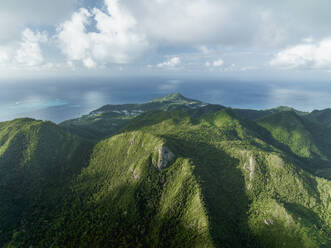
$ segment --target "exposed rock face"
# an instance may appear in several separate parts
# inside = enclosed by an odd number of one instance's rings
[[[252,187],[252,182],[254,178],[255,170],[255,161],[253,157],[254,156],[250,156],[249,161],[249,163],[245,163],[244,165],[244,169],[248,170],[249,172],[249,182],[247,186],[248,189],[251,189]]]
[[[267,225],[273,225],[274,224],[273,220],[269,219],[264,219],[264,223]]]
[[[156,165],[159,170],[160,168],[160,170],[167,167],[174,159],[175,157],[174,153],[167,147],[163,145],[159,148],[158,149],[158,160]]]

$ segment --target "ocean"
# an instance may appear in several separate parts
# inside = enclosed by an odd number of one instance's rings
[[[290,106],[301,110],[310,111],[314,109],[322,109],[331,107],[331,93],[329,84],[324,83],[316,84],[289,82],[263,82],[241,81],[212,78],[193,78],[183,77],[171,78],[163,77],[91,78],[68,78],[24,80],[14,80],[0,81],[0,121],[5,121],[17,118],[27,117],[44,120],[50,120],[57,123],[83,115],[106,104],[140,103],[175,92],[179,92],[187,97],[210,103],[219,104],[235,108],[265,109],[280,106]]]

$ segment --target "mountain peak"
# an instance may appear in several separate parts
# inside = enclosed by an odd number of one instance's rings
[[[270,109],[268,109],[266,110],[272,113],[287,112],[293,112],[300,116],[308,115],[310,113],[308,112],[301,111],[291,107],[285,106],[278,106],[278,107]]]
[[[279,106],[273,109],[276,109],[274,110],[283,111],[295,111],[295,109],[291,107],[287,106]]]
[[[191,101],[193,101],[197,102],[196,100],[192,100],[185,97],[181,94],[178,92],[174,92],[176,93],[172,93],[166,96],[160,98],[156,98],[150,101],[153,102],[167,102],[165,101],[174,102]]]

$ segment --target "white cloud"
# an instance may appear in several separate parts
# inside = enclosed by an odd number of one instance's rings
[[[33,32],[31,29],[27,28],[22,33],[21,41],[15,44],[15,42],[9,46],[5,46],[1,47],[0,56],[0,64],[4,67],[10,69],[27,68],[31,68],[42,65],[44,62],[44,58],[42,50],[40,44],[48,41],[47,33]]]
[[[148,0],[128,1],[123,1],[134,13],[142,28],[149,36],[156,40],[165,42],[191,44],[199,45],[217,41],[218,42],[232,43],[234,36],[239,36],[235,33],[239,29],[245,30],[239,34],[247,33],[250,28],[248,26],[251,21],[251,16],[245,15],[244,10],[237,1],[194,0],[164,0],[152,1]],[[233,16],[236,16],[237,21],[233,21]],[[246,30],[240,26],[247,26]]]
[[[305,37],[307,38],[303,38],[302,41],[305,43],[311,43],[315,40],[311,37]]]
[[[214,67],[219,67],[223,65],[224,63],[225,62],[221,59],[219,59],[213,62],[213,64]]]
[[[9,57],[8,52],[6,47],[0,47],[0,66],[1,64],[5,64],[9,61]]]
[[[38,32],[36,33],[29,29],[25,29],[22,34],[22,41],[14,59],[17,63],[29,66],[35,66],[40,65],[44,62],[44,58],[40,47],[40,43],[47,42],[48,39],[46,34],[44,33],[42,34]]]
[[[86,34],[86,29],[85,25],[89,24],[89,19],[88,19],[91,15],[88,10],[84,9],[80,9],[80,10],[72,15],[71,20],[65,22],[58,27],[58,36],[60,47],[62,51],[68,58],[68,60],[82,60],[89,56],[87,53],[90,48],[90,39],[87,33]]]
[[[275,3],[268,1],[253,0],[249,1],[241,0],[224,0],[220,1],[212,0],[159,0],[155,1],[145,0],[139,0],[133,1],[127,0],[123,0],[123,5],[127,6],[135,16],[144,32],[155,41],[171,44],[180,44],[193,45],[196,47],[214,45],[237,46],[245,47],[249,46],[262,47],[272,47],[281,45],[301,34],[303,28],[296,24],[302,24],[303,20],[309,18],[300,18],[301,23],[297,21],[304,13],[297,13],[297,6],[301,4],[298,0],[293,0],[290,4],[282,0]],[[295,16],[291,15],[295,11]],[[309,23],[309,20],[303,23]],[[323,0],[315,0],[320,2]]]
[[[261,68],[268,63],[274,67],[293,68],[331,68],[330,55],[330,41],[326,39],[318,42],[323,36],[331,35],[328,24],[331,20],[328,10],[328,3],[324,0],[316,0],[302,4],[302,0],[281,1],[241,0],[153,0],[100,0],[96,1],[76,0],[2,0],[0,11],[0,60],[1,68],[10,67],[35,69],[56,68],[65,74],[72,69],[93,68],[102,70],[118,68],[124,64],[132,64],[124,67],[124,70],[138,71],[142,68],[178,68],[185,73],[198,70],[215,72],[231,70],[230,61],[237,65],[236,70],[249,71],[248,65]],[[57,33],[54,37],[50,36],[48,41],[38,40],[38,33],[34,30],[44,30],[50,34]],[[21,38],[22,32],[29,27],[37,38],[25,37]],[[168,54],[177,54],[179,60],[165,56]],[[217,54],[223,54],[226,63],[222,60],[218,60]],[[275,55],[270,62],[270,56],[273,52]],[[277,53],[280,48],[289,47]],[[162,58],[170,59],[163,62]]]
[[[222,67],[220,66],[224,65],[224,61],[222,59],[218,59],[212,62],[206,62],[205,65],[207,67]]]
[[[135,19],[126,8],[121,5],[118,0],[105,0],[106,7],[105,12],[95,7],[91,12],[83,8],[73,14],[71,19],[60,25],[58,29],[58,35],[60,47],[63,53],[67,56],[68,60],[77,61],[82,61],[85,66],[89,68],[94,67],[98,64],[105,64],[109,63],[124,64],[132,62],[136,58],[145,50],[148,45],[144,35],[140,33],[136,30],[137,24]],[[96,22],[96,26],[97,32],[88,32],[87,27],[92,21]]]
[[[204,45],[200,45],[202,46],[198,46],[198,50],[201,52],[205,55],[209,54],[213,51],[206,46]]]
[[[270,66],[285,68],[299,68],[322,69],[331,69],[331,38],[327,38],[315,43],[310,43],[300,44],[283,50],[277,53],[274,57],[270,62]]]
[[[173,68],[181,64],[181,59],[178,57],[173,57],[168,60],[158,64],[157,67],[162,68]]]
[[[84,66],[91,69],[91,68],[95,68],[97,66],[95,62],[92,58],[87,58],[83,60],[83,62]]]

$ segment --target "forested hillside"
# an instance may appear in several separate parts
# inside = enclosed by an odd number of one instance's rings
[[[230,247],[261,247],[272,248],[285,247],[326,248],[331,246],[331,208],[330,153],[331,133],[327,116],[321,118],[312,113],[306,113],[287,108],[262,111],[232,109],[188,99],[178,94],[172,95],[143,104],[129,105],[107,105],[79,119],[67,121],[58,126],[49,122],[22,119],[0,124],[0,198],[5,199],[0,207],[0,247]]]

